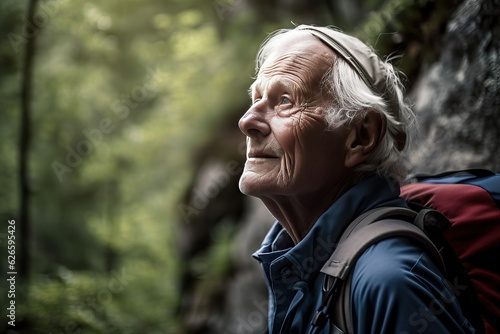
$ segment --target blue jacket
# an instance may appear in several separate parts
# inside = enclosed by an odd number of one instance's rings
[[[384,239],[369,247],[359,259],[354,269],[351,294],[351,311],[355,333],[476,333],[462,313],[452,290],[459,291],[459,287],[454,287],[446,283],[429,256],[416,244],[402,237]],[[404,200],[399,197],[399,187],[383,178],[373,175],[348,190],[320,217],[303,240],[295,246],[290,237],[277,221],[267,235],[260,249],[253,256],[261,262],[269,293],[268,324],[269,333],[307,333],[311,319],[320,305],[322,295],[321,291],[324,277],[320,270],[333,251],[337,239],[348,224],[364,211],[383,206],[397,206],[406,207]],[[330,324],[327,324],[321,333],[330,333]]]

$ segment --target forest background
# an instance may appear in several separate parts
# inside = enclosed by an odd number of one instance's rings
[[[189,331],[185,312],[186,299],[197,297],[187,292],[185,279],[206,283],[190,285],[202,290],[220,289],[216,283],[231,275],[231,244],[238,229],[236,224],[222,223],[204,234],[204,240],[186,237],[186,230],[198,226],[191,222],[218,193],[227,192],[226,205],[241,214],[240,202],[231,203],[244,156],[243,135],[238,132],[237,121],[249,106],[248,88],[252,81],[255,53],[267,34],[279,28],[291,28],[296,24],[334,25],[357,36],[375,47],[380,55],[394,55],[394,63],[406,73],[405,86],[411,91],[419,74],[442,54],[441,42],[448,20],[462,1],[404,0],[271,1],[223,0],[110,0],[106,1],[30,0],[2,0],[0,7],[0,223],[1,273],[16,271],[15,298],[5,298],[12,286],[4,278],[0,284],[1,329],[22,333],[176,333]],[[213,194],[195,187],[203,162],[213,155],[224,163],[225,175],[212,176]],[[15,236],[15,268],[9,268],[8,256],[9,234]],[[192,244],[203,245],[201,255],[187,265]],[[9,303],[15,299],[15,327],[8,326]],[[9,233],[8,224],[15,221],[15,232]],[[186,265],[192,274],[186,279]]]

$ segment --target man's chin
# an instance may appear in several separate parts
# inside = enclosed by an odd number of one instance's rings
[[[239,186],[239,188],[241,192],[242,193],[249,196],[255,196],[257,195],[256,192],[254,185],[248,182],[248,180],[244,180],[244,179],[243,175],[240,179]]]
[[[244,171],[240,179],[239,184],[239,188],[242,193],[249,196],[259,197],[263,196],[265,190],[263,187],[265,182],[259,180],[258,176],[251,172],[246,172]]]

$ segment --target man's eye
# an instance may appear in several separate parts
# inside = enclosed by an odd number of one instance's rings
[[[276,109],[278,114],[282,117],[286,117],[290,116],[294,114],[300,110],[300,108],[296,108],[293,101],[289,98],[285,96],[281,97],[280,96],[279,104]]]
[[[286,97],[282,97],[280,103],[280,105],[288,104],[292,104],[292,103],[290,99]]]

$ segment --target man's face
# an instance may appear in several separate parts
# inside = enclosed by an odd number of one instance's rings
[[[345,169],[344,164],[345,140],[348,129],[340,128],[333,131],[327,130],[324,115],[325,107],[329,100],[326,92],[322,94],[320,83],[323,76],[332,63],[332,52],[318,40],[304,31],[282,35],[275,50],[262,65],[252,88],[252,105],[239,121],[239,127],[247,137],[247,159],[240,182],[240,188],[243,193],[257,197],[292,196],[319,196],[333,187],[341,178]]]

